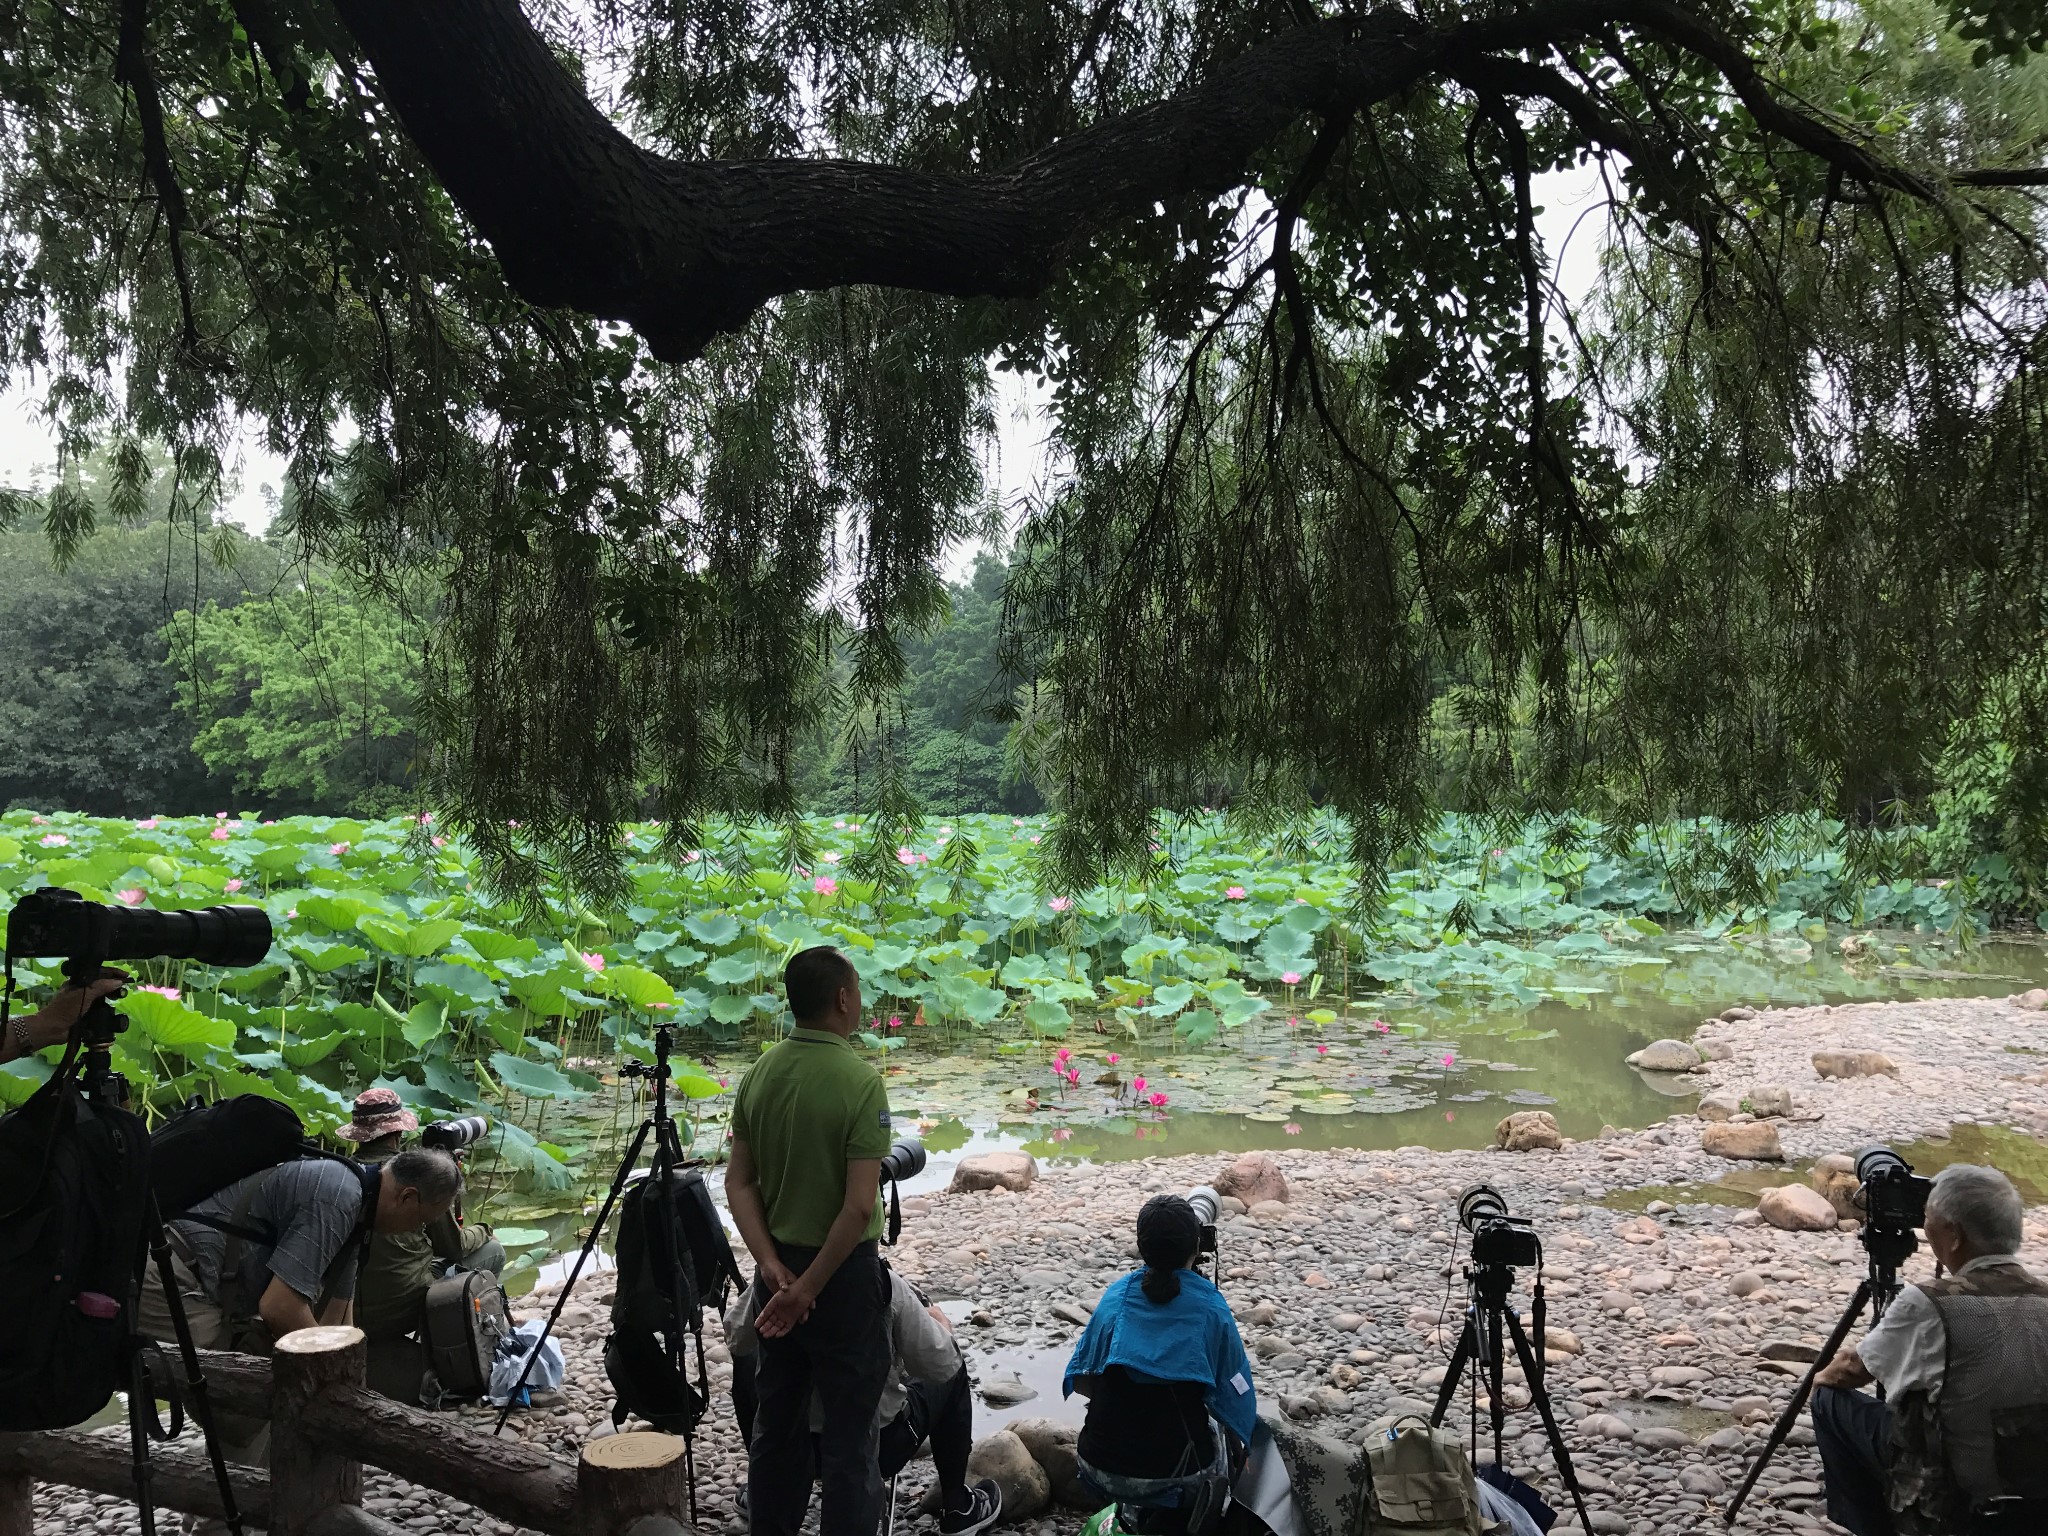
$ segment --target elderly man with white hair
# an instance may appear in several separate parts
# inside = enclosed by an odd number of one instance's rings
[[[1824,1468],[1829,1518],[1860,1536],[1973,1531],[1999,1498],[2026,1498],[2026,1517],[2042,1519],[2048,1487],[2048,1284],[2023,1268],[2015,1255],[2023,1236],[2023,1203],[2010,1181],[1996,1169],[1956,1164],[1937,1176],[1927,1207],[1924,1233],[1946,1276],[1905,1288],[1858,1346],[1844,1350],[1817,1375],[1812,1414]],[[1883,1385],[1886,1401],[1854,1390],[1875,1381]]]

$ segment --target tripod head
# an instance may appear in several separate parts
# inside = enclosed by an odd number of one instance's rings
[[[1859,1241],[1866,1250],[1869,1282],[1879,1318],[1901,1288],[1897,1270],[1918,1250],[1919,1240],[1911,1228],[1867,1223],[1859,1235]]]
[[[673,1026],[665,1022],[656,1022],[654,1030],[654,1047],[655,1059],[654,1063],[626,1062],[620,1069],[622,1077],[646,1080],[655,1086],[656,1120],[666,1119],[666,1086],[674,1074],[669,1060],[673,1049]]]
[[[116,1035],[125,1031],[129,1021],[111,1008],[108,998],[93,999],[73,1025],[71,1035],[83,1055],[76,1082],[80,1092],[91,1101],[117,1108],[126,1108],[130,1099],[130,1087],[125,1077],[112,1069],[110,1049]],[[127,979],[124,973],[107,968],[102,961],[85,955],[66,959],[61,970],[68,984],[82,988],[99,979]]]

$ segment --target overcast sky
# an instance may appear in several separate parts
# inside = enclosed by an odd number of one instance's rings
[[[1600,211],[1578,221],[1604,195],[1598,176],[1584,170],[1557,173],[1537,178],[1536,199],[1544,208],[1537,221],[1559,291],[1575,304],[1592,288],[1606,218]],[[1053,469],[1045,447],[1046,420],[1036,386],[1013,375],[998,375],[998,434],[988,471],[1006,508],[1039,488]],[[53,437],[35,415],[40,392],[15,379],[0,395],[0,485],[19,487],[47,482],[54,458]],[[253,530],[261,527],[268,512],[260,489],[281,483],[284,462],[266,451],[253,431],[244,431],[235,464],[237,489],[227,504],[228,516]],[[953,562],[960,571],[971,565],[974,550],[967,549]]]

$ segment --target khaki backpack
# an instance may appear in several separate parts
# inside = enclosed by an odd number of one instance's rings
[[[1370,1424],[1365,1435],[1365,1456],[1369,1481],[1368,1530],[1411,1536],[1479,1536],[1484,1529],[1471,1462],[1459,1437],[1448,1429],[1433,1428],[1419,1413],[1386,1416]]]

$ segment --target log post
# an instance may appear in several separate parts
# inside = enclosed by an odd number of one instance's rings
[[[364,1380],[366,1353],[364,1333],[353,1327],[320,1326],[291,1332],[276,1340],[272,1361],[271,1530],[277,1536],[306,1536],[316,1516],[337,1505],[358,1505],[361,1498],[361,1465],[355,1458],[301,1422],[309,1404],[331,1388],[360,1388]]]
[[[621,1536],[644,1516],[666,1517],[687,1528],[688,1494],[685,1442],[680,1438],[648,1431],[634,1431],[593,1440],[583,1447],[578,1472],[575,1536]]]
[[[33,1477],[23,1472],[0,1472],[0,1536],[33,1536]]]

